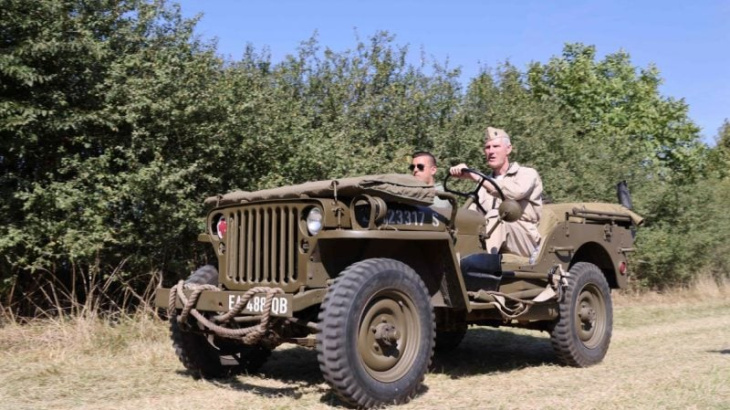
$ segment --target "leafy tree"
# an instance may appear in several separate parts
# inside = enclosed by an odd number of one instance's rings
[[[572,154],[566,157],[567,170],[576,186],[568,190],[578,198],[607,200],[613,197],[613,185],[620,180],[627,180],[631,186],[642,187],[647,179],[666,181],[682,180],[700,167],[703,156],[702,146],[698,138],[698,129],[687,117],[688,107],[684,101],[663,97],[658,88],[662,81],[656,68],[637,69],[631,64],[629,55],[622,51],[608,55],[601,61],[596,61],[596,47],[579,44],[567,44],[561,58],[555,57],[545,64],[532,63],[527,73],[530,90],[538,98],[549,98],[559,102],[567,116],[578,128],[572,143]]]
[[[198,175],[208,164],[198,153],[198,148],[212,145],[205,129],[220,116],[211,91],[221,67],[212,46],[201,44],[191,36],[195,22],[181,19],[178,9],[161,1],[150,3],[136,0],[62,1],[45,0],[34,2],[10,0],[4,2],[2,41],[0,124],[2,183],[0,249],[3,255],[2,276],[7,286],[19,279],[34,283],[39,272],[60,277],[98,269],[106,274],[121,266],[125,272],[146,272],[153,268],[170,268],[191,258],[194,251],[187,243],[181,247],[175,237],[191,237],[197,229],[197,203],[205,187]]]
[[[279,64],[261,64],[256,61],[260,57],[250,47],[242,62],[234,63],[226,73],[226,79],[237,83],[246,82],[247,87],[230,87],[223,93],[235,111],[239,107],[246,109],[234,115],[235,132],[247,145],[263,139],[259,146],[247,146],[237,154],[246,156],[247,169],[242,170],[241,180],[250,179],[237,188],[253,189],[326,178],[389,172],[403,172],[408,163],[406,157],[415,149],[432,149],[434,137],[458,108],[460,99],[456,72],[436,65],[433,76],[424,74],[423,67],[413,67],[406,63],[407,47],[394,47],[394,38],[386,33],[377,33],[367,42],[359,41],[354,49],[338,52],[328,49],[321,51],[315,37],[301,44],[297,54],[288,56]],[[257,90],[252,96],[250,89]]]
[[[723,123],[718,132],[716,139],[717,147],[721,148],[721,149],[730,151],[730,121],[726,118]]]
[[[726,118],[722,126],[719,128],[717,136],[715,138],[716,146],[709,150],[708,159],[710,171],[710,174],[724,178],[730,177],[730,122]]]

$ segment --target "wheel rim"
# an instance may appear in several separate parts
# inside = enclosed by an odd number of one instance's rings
[[[359,325],[358,340],[358,349],[362,363],[370,376],[381,382],[393,382],[404,376],[410,369],[410,364],[415,360],[421,343],[420,336],[420,325],[418,312],[412,300],[405,294],[396,290],[385,290],[379,292],[370,299],[365,308]]]
[[[606,328],[606,310],[604,297],[597,286],[590,284],[583,288],[579,294],[575,307],[575,318],[574,322],[579,340],[588,348],[594,348],[600,345]]]

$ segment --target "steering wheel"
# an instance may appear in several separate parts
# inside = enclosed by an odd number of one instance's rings
[[[477,175],[481,178],[474,190],[469,192],[463,192],[450,189],[447,184],[452,175],[448,173],[443,183],[444,187],[444,191],[466,198],[471,199],[484,214],[487,214],[487,210],[483,208],[479,200],[478,192],[482,188],[485,181],[490,183],[497,191],[501,200],[504,201],[505,197],[501,189],[493,178],[490,177],[477,170],[466,168],[462,168],[462,173],[467,172]]]

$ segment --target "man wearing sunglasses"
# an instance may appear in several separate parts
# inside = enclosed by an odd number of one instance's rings
[[[497,254],[500,250],[528,257],[535,256],[540,243],[540,237],[537,226],[540,219],[542,207],[542,193],[543,187],[540,176],[535,169],[519,165],[516,161],[510,164],[509,157],[512,147],[509,135],[502,129],[487,127],[485,134],[484,153],[487,164],[492,171],[490,176],[495,180],[506,197],[516,200],[524,211],[520,219],[511,223],[501,222],[486,242],[487,251]],[[489,183],[484,183],[479,192],[479,202],[486,211],[488,232],[497,221],[497,209],[501,202],[497,190]],[[479,182],[480,177],[471,173],[462,173],[462,168],[470,168],[463,163],[449,169],[451,176],[464,179],[472,179]]]
[[[413,154],[411,164],[409,165],[409,169],[414,177],[415,177],[426,184],[431,185],[439,192],[443,192],[443,184],[435,182],[435,175],[437,171],[436,160],[434,156],[429,152],[424,151],[420,151]],[[435,197],[434,200],[433,206],[438,207],[449,208],[451,207],[450,203],[446,200]]]

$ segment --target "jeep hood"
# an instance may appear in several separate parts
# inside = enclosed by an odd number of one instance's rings
[[[411,175],[397,174],[384,174],[355,177],[333,179],[311,182],[295,185],[257,191],[235,191],[222,195],[218,195],[207,198],[204,202],[206,206],[215,207],[248,202],[283,199],[292,199],[309,197],[314,198],[354,197],[361,194],[378,196],[387,201],[403,202],[418,205],[432,205],[436,190],[434,186],[425,184]]]

